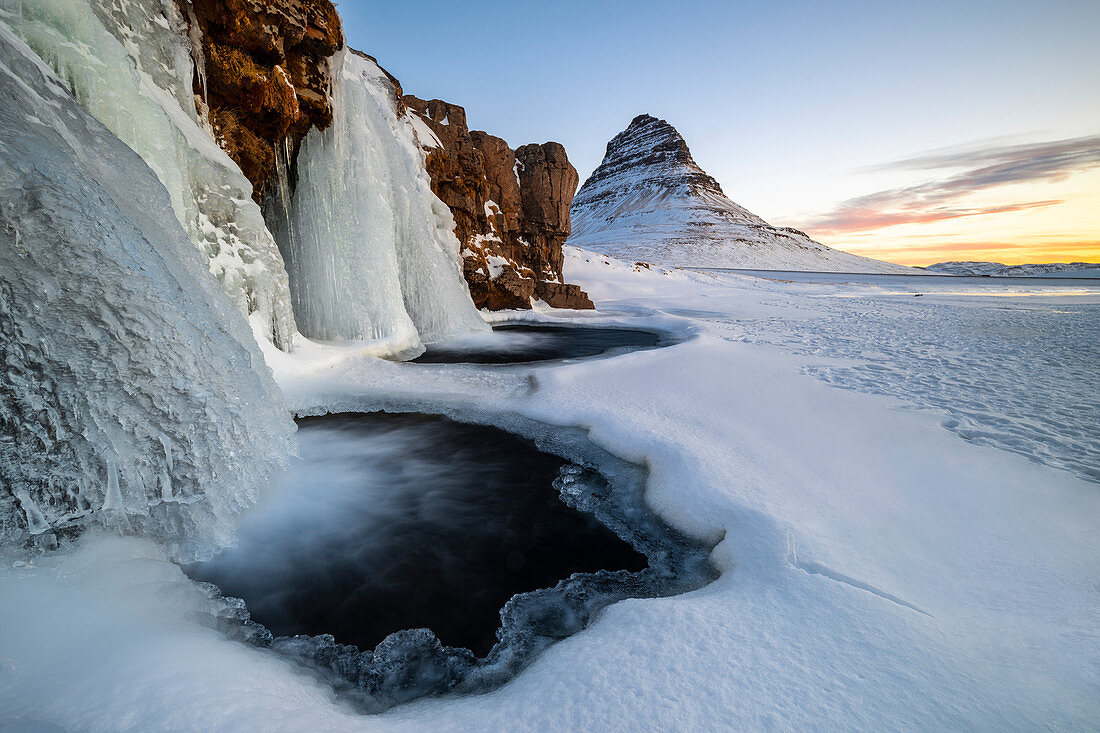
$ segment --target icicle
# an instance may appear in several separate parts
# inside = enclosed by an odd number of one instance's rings
[[[312,130],[304,141],[297,158],[298,181],[290,201],[290,216],[273,226],[287,264],[298,325],[304,335],[324,339],[377,340],[392,355],[407,354],[424,343],[467,331],[487,328],[472,303],[463,278],[450,210],[432,193],[412,124],[396,115],[392,83],[374,62],[347,52],[337,58],[333,125],[323,132]]]
[[[291,156],[291,140],[285,136],[275,150],[276,186],[276,195],[281,209],[279,213],[283,221],[290,223],[291,197],[290,170],[292,165]]]
[[[31,535],[38,535],[49,530],[50,526],[43,512],[40,510],[27,491],[21,489],[14,492],[19,501],[24,512],[28,528]]]
[[[191,57],[194,64],[195,74],[199,79],[203,100],[203,110],[198,110],[200,119],[213,137],[213,132],[209,117],[209,103],[208,84],[205,63],[205,55],[203,47],[203,32],[195,13],[192,0],[183,0],[181,4],[187,15],[186,21],[191,49]]]
[[[117,462],[108,458],[107,465],[107,475],[104,491],[105,495],[101,510],[104,512],[121,512],[124,510],[123,501],[120,488],[119,475]]]
[[[173,471],[173,463],[170,439],[166,435],[162,434],[158,436],[164,452],[165,460],[160,472],[159,479],[162,502],[174,501],[173,490],[171,479],[171,475]]]

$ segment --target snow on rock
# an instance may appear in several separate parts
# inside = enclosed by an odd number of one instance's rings
[[[568,244],[632,261],[642,261],[667,266],[866,272],[913,272],[910,268],[856,256],[821,245],[796,229],[772,226],[725,196],[718,183],[695,163],[683,138],[668,122],[641,114],[609,142],[603,161],[582,186],[571,204],[572,230]]]
[[[231,539],[235,517],[293,451],[293,422],[246,325],[219,288],[172,213],[168,192],[141,158],[77,105],[62,82],[11,29],[0,21],[0,231],[0,411],[0,544],[12,548],[33,538],[44,548],[90,524],[154,536],[180,558],[206,553]],[[83,24],[88,18],[74,8],[67,21]],[[90,67],[108,73],[96,61]]]
[[[150,0],[123,3],[106,0],[15,0],[0,9],[0,17],[54,69],[80,104],[141,156],[169,191],[172,209],[195,245],[209,258],[209,267],[239,310],[254,319],[261,333],[282,349],[290,348],[295,327],[283,261],[252,197],[251,184],[200,124],[191,90],[193,67],[189,56],[183,21],[173,3]]]
[[[302,334],[317,339],[372,340],[384,342],[390,355],[417,353],[425,343],[468,331],[487,329],[474,307],[461,273],[458,245],[449,208],[432,193],[415,128],[406,115],[398,117],[392,82],[373,60],[351,51],[337,56],[338,65],[334,123],[323,132],[314,128],[304,140],[298,159],[298,180],[286,210],[269,217],[287,262],[295,311]]]
[[[971,276],[1014,277],[1047,277],[1100,278],[1100,263],[1077,262],[1071,263],[1056,263],[1009,265],[993,262],[963,261],[950,261],[930,265],[924,268],[932,273]]]
[[[529,309],[538,299],[559,308],[591,309],[591,301],[576,287],[561,279],[561,248],[569,234],[569,207],[579,179],[576,170],[569,162],[564,147],[554,142],[523,145],[513,151],[503,139],[482,131],[468,129],[464,108],[436,99],[427,101],[408,94],[401,98],[409,117],[432,134],[418,136],[425,152],[424,165],[430,175],[433,190],[452,210],[455,234],[463,246],[463,270],[476,306],[486,310]],[[487,262],[486,257],[496,257],[496,266]]]

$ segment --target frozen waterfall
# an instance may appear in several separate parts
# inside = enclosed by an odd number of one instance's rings
[[[287,280],[280,253],[251,195],[252,185],[201,125],[192,91],[193,68],[184,23],[176,4],[159,0],[3,0],[0,4],[0,17],[55,71],[80,104],[144,159],[170,193],[172,209],[196,246],[207,256],[209,268],[240,311],[249,316],[255,330],[284,350],[291,348],[295,327]]]
[[[449,208],[433,194],[413,128],[406,115],[397,116],[395,87],[374,61],[349,51],[336,58],[338,67],[334,123],[327,131],[311,130],[300,149],[297,161],[298,182],[285,210],[269,216],[286,261],[298,326],[304,335],[318,339],[376,340],[379,354],[414,355],[427,343],[455,334],[488,328],[472,304],[461,270],[458,244]]]
[[[33,540],[46,547],[90,524],[155,536],[178,558],[202,556],[231,538],[234,518],[293,451],[293,423],[246,324],[206,269],[207,265],[174,216],[168,192],[142,159],[81,108],[66,89],[93,82],[92,72],[79,84],[56,75],[0,20],[0,215],[0,420],[0,543],[11,547]],[[111,67],[105,59],[91,60],[88,66],[104,76],[101,92],[110,104]],[[143,127],[164,121],[147,107],[148,117],[130,119],[134,133],[153,134]],[[87,22],[74,3],[70,13],[53,16],[56,21]],[[81,47],[71,44],[55,54],[77,54]],[[180,151],[168,134],[166,156]],[[58,64],[77,76],[85,73],[80,67]],[[114,58],[122,70],[134,71],[124,58]]]

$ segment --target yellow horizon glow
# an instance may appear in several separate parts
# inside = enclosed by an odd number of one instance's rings
[[[971,216],[920,223],[897,224],[872,230],[813,237],[828,246],[855,254],[910,266],[923,266],[945,261],[995,261],[1010,265],[1059,262],[1100,262],[1100,169],[1092,169],[1057,181],[1007,185],[976,192],[961,199],[958,205],[977,208],[995,206],[1010,202],[1059,200],[1059,204],[1024,210]]]

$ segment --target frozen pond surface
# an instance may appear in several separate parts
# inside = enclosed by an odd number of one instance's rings
[[[506,324],[494,326],[492,334],[478,334],[429,346],[427,352],[412,361],[419,363],[461,363],[494,364],[524,363],[590,357],[613,351],[619,353],[629,350],[659,347],[665,339],[660,334],[648,330],[570,325],[530,324]]]
[[[302,458],[276,490],[243,520],[239,544],[205,564],[188,570],[193,577],[217,584],[226,595],[244,598],[253,618],[278,636],[332,634],[338,642],[370,650],[394,631],[424,627],[432,629],[443,644],[468,648],[483,657],[495,643],[500,610],[513,595],[551,586],[577,572],[644,568],[645,559],[590,515],[567,507],[553,484],[568,461],[537,449],[531,442],[496,428],[460,423],[434,416],[374,413],[303,419],[299,428]]]
[[[257,627],[241,615],[241,637],[271,648],[318,673],[365,712],[378,712],[419,697],[450,692],[486,692],[504,684],[547,647],[586,628],[599,611],[618,600],[674,595],[700,587],[716,577],[707,558],[710,547],[687,539],[657,518],[641,499],[647,471],[598,449],[581,429],[547,425],[515,416],[500,416],[513,432],[437,416],[375,412],[307,418],[300,421],[301,460],[272,492],[242,518],[239,543],[204,564],[187,568],[192,578],[212,583],[228,598],[242,598]]]
[[[759,275],[770,279],[779,275],[811,298],[790,303],[799,310],[813,310],[813,317],[784,320],[781,330],[768,321],[752,320],[738,324],[748,329],[750,340],[773,343],[823,360],[805,366],[805,372],[839,387],[896,397],[919,407],[939,409],[947,413],[942,425],[968,441],[992,445],[1070,471],[1087,480],[1100,482],[1100,286],[1090,279],[853,275],[766,272]]]

